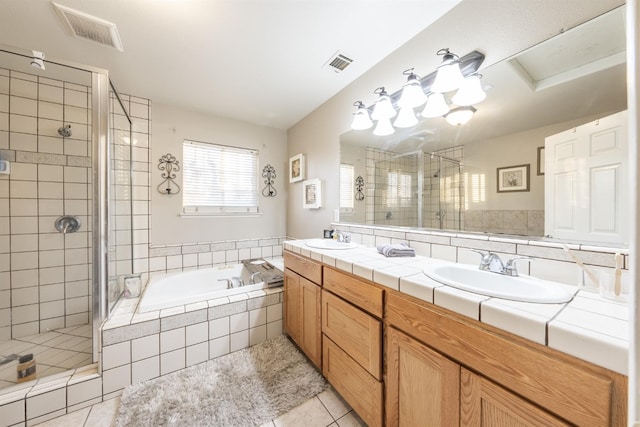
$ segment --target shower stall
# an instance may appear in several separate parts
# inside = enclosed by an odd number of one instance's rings
[[[369,188],[367,200],[367,222],[379,225],[385,225],[456,230],[462,229],[463,186],[460,161],[433,153],[427,153],[420,150],[402,154],[388,153],[383,159],[375,161],[373,180]]]
[[[99,341],[99,328],[109,309],[121,295],[121,278],[132,273],[131,140],[131,121],[105,71],[62,61],[44,60],[42,66],[33,66],[32,54],[3,46],[0,50],[0,390],[29,379],[38,378],[97,362]]]

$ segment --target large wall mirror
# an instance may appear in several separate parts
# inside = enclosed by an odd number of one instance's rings
[[[421,120],[413,128],[399,129],[389,137],[374,136],[372,130],[351,130],[341,136],[341,222],[533,236],[561,237],[545,229],[545,190],[545,160],[549,155],[544,148],[546,138],[602,119],[627,109],[625,29],[624,7],[619,7],[505,60],[480,70],[487,96],[469,122],[460,126],[452,126],[441,117]],[[616,242],[609,239],[608,243],[627,243],[623,240]],[[508,182],[514,176],[517,182]],[[591,240],[582,236],[578,240]]]

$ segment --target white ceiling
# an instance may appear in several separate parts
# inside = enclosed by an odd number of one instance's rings
[[[86,0],[57,0],[61,4],[117,24],[124,47],[124,52],[72,37],[65,28],[49,0],[2,0],[0,7],[0,43],[26,50],[43,51],[47,58],[55,58],[107,69],[119,91],[150,99],[156,102],[282,129],[289,128],[456,5],[460,0]],[[322,67],[337,50],[355,60],[346,70],[339,74]]]

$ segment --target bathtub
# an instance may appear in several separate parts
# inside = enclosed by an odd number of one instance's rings
[[[182,272],[154,275],[149,279],[138,306],[138,312],[141,313],[189,304],[257,290],[269,287],[263,281],[255,284],[250,284],[251,272],[242,264],[237,264]],[[228,280],[239,277],[246,285],[238,286],[228,289]],[[264,261],[254,261],[258,265]]]

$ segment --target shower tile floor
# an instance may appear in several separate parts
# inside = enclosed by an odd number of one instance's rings
[[[36,377],[39,378],[71,369],[87,365],[92,363],[92,326],[88,324],[49,331],[8,341],[0,342],[0,361],[13,354],[20,356],[33,353],[36,363]],[[0,366],[0,389],[14,385],[17,381],[17,369],[18,361],[17,359]]]

